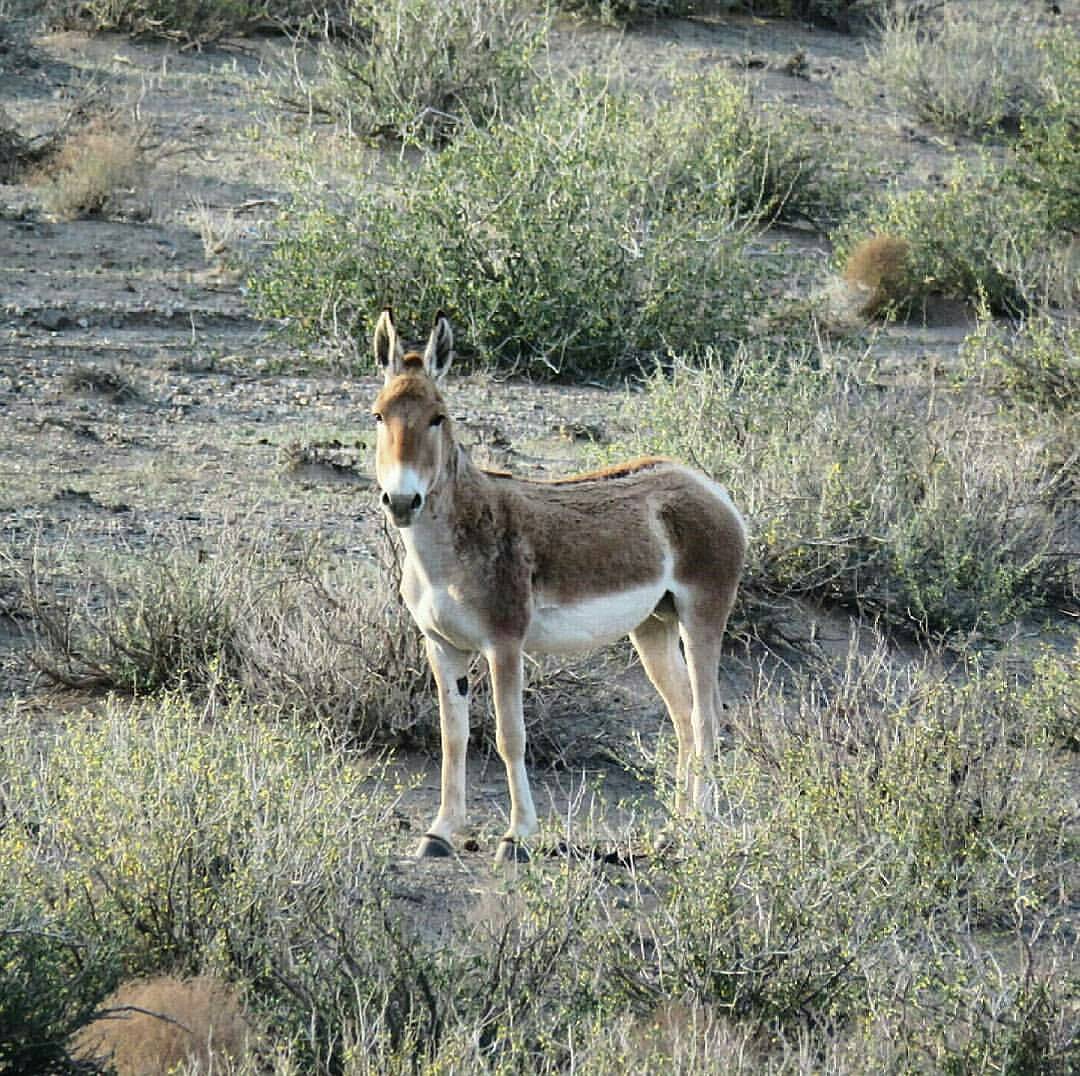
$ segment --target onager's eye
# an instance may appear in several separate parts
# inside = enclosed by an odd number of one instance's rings
[[[440,413],[433,417],[430,422],[430,426],[433,428],[440,426],[446,418],[446,415]]]
[[[379,412],[372,412],[373,419],[377,424],[383,422],[383,415]]]

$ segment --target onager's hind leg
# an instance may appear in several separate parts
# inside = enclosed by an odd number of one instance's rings
[[[679,635],[678,624],[673,617],[662,617],[655,614],[649,617],[630,634],[630,638],[640,658],[647,675],[666,705],[675,729],[678,747],[675,805],[678,812],[683,813],[687,807],[687,797],[692,793],[690,765],[694,747],[692,716],[693,699],[687,667],[679,648]]]
[[[676,606],[679,617],[679,630],[684,649],[692,697],[691,721],[694,741],[694,754],[691,778],[693,804],[706,816],[714,813],[713,792],[708,773],[714,764],[720,721],[718,679],[722,639],[733,596],[722,602],[712,601],[692,605],[688,608],[677,601]]]
[[[438,814],[416,850],[419,857],[449,856],[452,852],[451,837],[464,827],[466,819],[465,790],[466,786],[466,757],[469,727],[468,702],[468,668],[470,655],[430,638],[425,638],[428,658],[436,680],[439,702],[442,756],[441,767],[441,800]]]

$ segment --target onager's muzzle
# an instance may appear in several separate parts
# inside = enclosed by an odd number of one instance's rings
[[[383,491],[380,501],[396,527],[403,528],[410,526],[415,520],[423,506],[424,500],[423,495],[418,492],[411,494],[391,494]]]

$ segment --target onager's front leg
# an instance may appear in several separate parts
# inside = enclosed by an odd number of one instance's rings
[[[528,853],[520,842],[536,832],[538,825],[524,761],[526,739],[523,709],[523,654],[520,646],[504,646],[495,648],[487,654],[491,677],[496,715],[496,747],[506,767],[511,802],[510,825],[500,844],[496,857],[497,862],[527,860]]]
[[[470,655],[439,641],[425,637],[428,658],[436,680],[440,712],[441,746],[441,799],[439,812],[427,833],[421,840],[416,853],[420,857],[444,857],[452,854],[451,837],[464,828],[466,820],[466,759],[469,729],[469,693],[468,670]]]

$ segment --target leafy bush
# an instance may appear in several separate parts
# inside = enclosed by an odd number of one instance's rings
[[[1053,241],[1044,208],[991,167],[977,173],[958,165],[942,189],[920,189],[887,195],[857,217],[849,218],[834,235],[837,264],[845,265],[862,242],[882,234],[907,243],[908,254],[901,278],[893,286],[894,297],[901,308],[909,310],[933,295],[987,304],[996,313],[1022,313],[1045,289],[1046,260]]]
[[[442,143],[470,125],[485,125],[514,114],[527,98],[533,56],[546,46],[548,20],[520,0],[397,0],[350,0],[346,32],[336,32],[324,45],[320,54],[321,77],[304,94],[317,107],[344,120],[349,130],[366,137],[389,137]]]
[[[966,362],[970,375],[1010,406],[1025,404],[1039,413],[1056,412],[1066,416],[1075,416],[1080,409],[1080,325],[1075,320],[1055,317],[1046,311],[1033,314],[1018,330],[1000,326],[987,319],[981,322],[978,330],[965,341]]]
[[[1064,232],[1080,232],[1080,119],[1080,37],[1063,33],[1047,42],[1046,99],[1041,109],[1024,117],[1021,124],[1021,136],[1013,152],[1013,161],[1008,173],[1011,180],[1030,192],[1046,207],[1051,227]]]
[[[325,334],[366,338],[372,313],[392,302],[403,322],[419,329],[439,307],[451,313],[468,357],[550,376],[610,376],[669,348],[687,350],[709,343],[724,348],[745,335],[771,273],[767,258],[744,256],[748,222],[797,215],[818,216],[842,199],[843,180],[805,150],[805,144],[754,119],[743,91],[716,75],[680,81],[663,110],[588,79],[568,87],[539,86],[530,113],[515,123],[467,132],[439,154],[399,166],[387,187],[359,189],[348,211],[335,212],[316,202],[290,213],[277,227],[278,243],[252,286],[258,310],[285,319],[305,338]]]
[[[726,363],[712,355],[699,370],[679,363],[671,375],[656,373],[643,396],[629,402],[634,451],[659,451],[698,465],[726,485],[748,518],[752,537],[745,588],[751,596],[800,594],[853,607],[907,629],[932,633],[991,629],[1050,599],[1071,600],[1077,581],[1067,556],[1076,523],[1066,466],[1060,461],[1070,439],[1061,423],[1037,437],[990,416],[974,416],[942,394],[880,386],[872,369],[840,368],[833,356],[824,370],[812,355],[759,358],[748,350]]]
[[[28,833],[16,826],[7,826],[8,832],[0,836],[0,885],[4,886],[0,903],[0,1071],[10,1076],[34,1076],[71,1071],[65,1042],[71,1032],[89,1021],[101,997],[112,987],[121,971],[115,950],[93,930],[93,923],[84,913],[58,914],[49,905],[45,890],[35,891],[36,876],[31,872],[28,886],[22,855],[31,845]]]
[[[935,24],[927,19],[924,11],[899,5],[885,11],[879,43],[868,50],[866,67],[856,76],[856,85],[846,84],[856,101],[883,92],[890,105],[933,125],[967,134],[982,134],[1002,129],[1016,131],[1024,118],[1038,114],[1046,103],[1044,84],[1048,55],[1043,45],[1049,34],[1032,13],[1024,13],[1014,0],[996,0],[975,5],[945,3]]]

